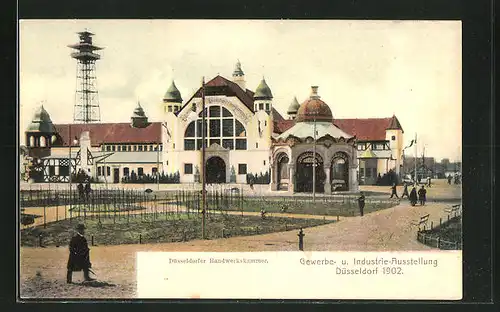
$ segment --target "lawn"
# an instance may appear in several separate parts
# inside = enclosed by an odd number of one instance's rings
[[[45,229],[41,225],[33,229],[21,231],[21,246],[38,246],[40,233],[42,237],[42,246],[66,246],[73,234],[73,230],[78,222],[84,222],[87,228],[86,235],[90,245],[93,237],[94,244],[101,245],[135,244],[142,243],[158,243],[187,241],[201,238],[201,219],[198,214],[177,213],[161,215],[147,214],[141,218],[137,217],[105,218],[98,220],[94,218],[66,220],[48,223]],[[206,219],[206,239],[214,239],[224,237],[253,235],[299,229],[334,222],[330,220],[270,217],[263,219],[258,216],[248,216],[220,214],[209,214]]]
[[[439,247],[442,249],[454,249],[458,246],[461,246],[462,238],[462,224],[461,215],[456,217],[452,218],[447,222],[441,225],[430,230],[427,230],[420,232],[425,235],[426,240],[425,244],[430,246],[437,247],[437,240],[439,237]]]

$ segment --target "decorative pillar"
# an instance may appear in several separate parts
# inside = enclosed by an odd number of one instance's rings
[[[330,167],[328,166],[324,166],[324,170],[326,178],[325,180],[324,187],[324,193],[326,194],[330,194],[332,193],[332,189],[330,181],[331,181],[330,174]]]
[[[288,166],[289,170],[289,177],[288,192],[290,193],[294,193],[295,177],[295,167],[293,164],[289,164]]]
[[[349,191],[354,192],[358,192],[359,190],[359,185],[357,179],[357,175],[356,170],[357,172],[357,166],[350,166],[349,169]]]
[[[277,166],[277,163],[274,163],[274,162],[270,164],[270,168],[271,172],[270,175],[270,190],[273,191],[277,191],[277,186],[278,184],[276,182],[277,168],[274,166]]]

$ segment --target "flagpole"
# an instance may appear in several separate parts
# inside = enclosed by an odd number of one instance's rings
[[[202,162],[201,166],[202,172],[202,239],[205,239],[206,205],[206,179],[205,156],[206,158],[205,151],[205,121],[206,116],[205,109],[205,81],[203,76],[202,81],[202,90],[201,88],[202,94]]]
[[[417,166],[418,156],[417,139],[417,133],[415,133],[415,183],[419,184],[418,183],[417,176]]]
[[[313,135],[314,139],[313,142],[313,176],[312,174],[313,182],[313,205],[315,204],[316,190],[316,146],[316,116],[314,116],[313,122],[314,126],[313,129],[314,133]]]

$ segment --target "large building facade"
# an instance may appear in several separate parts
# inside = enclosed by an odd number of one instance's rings
[[[276,109],[271,89],[264,78],[254,91],[247,89],[244,73],[238,61],[230,80],[219,75],[208,81],[185,101],[173,81],[159,104],[162,108],[161,122],[150,123],[139,103],[133,112],[129,123],[53,124],[47,112],[42,106],[36,113],[25,135],[29,155],[39,162],[43,178],[39,177],[39,181],[66,182],[70,172],[82,169],[97,180],[112,183],[119,183],[134,173],[138,176],[155,176],[161,172],[170,175],[177,174],[181,183],[197,183],[201,181],[200,175],[204,166],[208,183],[247,183],[247,175],[269,174],[270,189],[275,191],[310,192],[314,188],[317,192],[356,191],[360,183],[373,184],[377,176],[392,170],[399,174],[402,164],[403,128],[396,117],[365,119],[335,119],[328,104],[322,101],[318,93],[318,87],[312,87],[311,95],[301,103],[294,97],[284,118]],[[201,151],[204,143],[206,163],[203,167]],[[205,107],[205,126],[203,122],[203,99]],[[314,175],[316,185],[311,183]]]

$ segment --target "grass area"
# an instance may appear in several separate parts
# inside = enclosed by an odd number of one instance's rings
[[[449,222],[443,223],[442,225],[429,230],[422,231],[421,233],[425,235],[426,240],[425,244],[430,246],[437,247],[437,239],[439,238],[440,242],[439,243],[441,249],[454,249],[455,243],[459,244],[456,246],[461,246],[462,238],[462,223],[461,216],[456,216],[458,217],[451,218]]]
[[[201,218],[196,214],[182,214],[159,215],[156,219],[153,214],[144,215],[143,218],[130,216],[130,218],[124,217],[114,219],[104,218],[100,220],[87,218],[86,221],[82,218],[48,223],[46,228],[39,226],[31,230],[21,230],[21,246],[38,246],[39,239],[38,235],[42,235],[42,246],[66,246],[74,232],[74,227],[80,222],[84,222],[87,228],[86,236],[90,246],[93,236],[95,245],[112,245],[145,243],[159,243],[185,241],[201,238]],[[294,218],[268,217],[264,219],[256,216],[249,216],[218,214],[209,214],[206,219],[206,236],[209,240],[224,237],[255,235],[304,228],[334,222],[329,220],[302,219]]]
[[[228,205],[227,210],[246,211],[259,212],[262,208],[271,213],[279,213],[284,206],[287,213],[316,215],[343,216],[353,216],[359,214],[359,208],[357,202],[350,199],[318,198],[314,204],[309,197],[307,200],[299,198],[286,198],[282,197],[274,198],[270,197],[266,198],[254,198],[248,197],[243,200],[242,208],[232,205]],[[399,202],[395,201],[381,201],[367,201],[364,209],[364,213],[368,213],[396,206]]]

